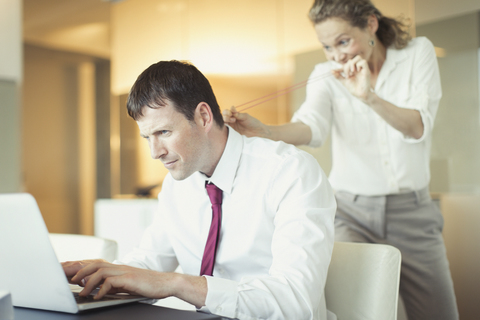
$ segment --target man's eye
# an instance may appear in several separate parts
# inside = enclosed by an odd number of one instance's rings
[[[349,42],[349,40],[341,40],[340,43],[340,45],[347,45]]]
[[[168,136],[171,132],[168,130],[160,130],[154,133],[156,134],[154,135],[159,136]]]

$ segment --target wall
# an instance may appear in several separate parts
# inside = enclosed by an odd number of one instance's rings
[[[480,313],[480,306],[479,302],[480,292],[480,234],[477,227],[480,226],[480,195],[476,194],[445,193],[439,195],[441,209],[445,224],[443,232],[447,254],[449,261],[461,320],[478,320]]]
[[[154,62],[173,59],[191,61],[206,75],[274,75],[280,72],[291,72],[291,66],[285,58],[293,53],[314,49],[317,45],[315,35],[306,15],[313,0],[247,0],[243,1],[227,0],[192,0],[188,1],[168,0],[160,2],[153,0],[137,0],[118,3],[112,7],[112,87],[115,94],[126,93],[140,72]]]
[[[18,192],[22,191],[21,150],[21,132],[20,119],[21,115],[20,106],[20,86],[14,81],[0,79],[0,193],[14,192]]]
[[[21,148],[20,149],[21,133],[20,121],[21,116],[20,99],[20,94],[22,78],[22,68],[21,23],[21,7],[22,1],[18,0],[0,0],[0,193],[5,192],[18,192],[22,191]]]
[[[78,222],[78,177],[78,155],[76,111],[78,95],[77,88],[77,74],[73,64],[69,66],[67,61],[62,61],[62,55],[56,51],[48,50],[32,46],[25,46],[25,66],[23,133],[23,153],[25,181],[26,190],[36,198],[48,228],[52,232],[70,232],[75,233],[79,231]]]
[[[295,55],[295,64],[294,83],[299,83],[307,79],[316,64],[327,61],[327,60],[322,49],[318,49],[313,51],[303,53]],[[326,174],[328,175],[330,172],[332,164],[331,155],[331,138],[329,136],[321,148],[314,148],[306,146],[300,146],[299,148],[308,152],[315,157]],[[306,91],[305,87],[293,91],[290,98],[290,106],[292,115],[301,105],[305,99]]]
[[[0,79],[8,79],[20,83],[22,80],[22,0],[0,0]]]
[[[478,319],[480,308],[478,301],[480,294],[480,240],[478,230],[480,223],[480,101],[479,96],[480,74],[479,68],[480,56],[480,9],[479,11],[420,25],[417,29],[417,35],[427,36],[436,47],[442,48],[443,56],[438,58],[442,84],[443,96],[440,103],[433,133],[431,163],[431,191],[438,193],[442,213],[445,221],[444,236],[458,303],[460,318],[468,320]]]
[[[109,141],[109,131],[106,136],[100,127],[98,130],[103,138],[96,139],[95,110],[109,109],[108,86],[99,74],[101,70],[108,75],[109,69],[104,60],[84,55],[48,49],[26,44],[24,65],[25,73],[23,90],[22,145],[23,153],[22,158],[25,190],[36,198],[50,232],[93,234],[93,203],[97,195],[95,164],[96,160],[96,141]],[[101,85],[96,86],[96,82],[101,82],[108,95],[102,94]],[[106,148],[107,156],[110,148]]]
[[[442,20],[466,15],[480,10],[480,2],[477,0],[415,0],[415,17],[417,26]]]
[[[110,55],[110,40],[109,19],[111,3],[109,1],[93,0],[83,0],[79,1],[67,0],[23,0],[23,13],[24,17],[23,30],[23,37],[24,41],[37,46],[46,47],[53,49],[81,53],[101,57],[108,59]]]
[[[480,134],[479,67],[480,25],[479,12],[475,12],[460,17],[452,18],[422,25],[417,28],[417,35],[427,36],[435,46],[443,49],[444,56],[438,58],[439,67],[441,76],[443,96],[440,103],[433,133],[431,161],[432,159],[432,178],[431,191],[436,192],[459,192],[480,193]]]

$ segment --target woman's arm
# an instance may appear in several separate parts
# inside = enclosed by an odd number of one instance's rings
[[[350,93],[358,98],[368,105],[391,126],[402,133],[404,135],[418,139],[423,136],[424,127],[419,110],[401,108],[378,97],[371,89],[371,73],[367,61],[359,56],[357,56],[345,64],[342,69],[338,69],[333,71],[334,76],[350,91]]]
[[[312,135],[310,127],[301,122],[288,123],[281,125],[267,125],[246,113],[240,113],[236,111],[235,107],[233,107],[229,110],[223,110],[223,118],[226,123],[238,132],[249,137],[256,136],[266,138],[277,141],[283,141],[295,145],[306,145],[311,141]]]
[[[404,135],[417,139],[422,138],[424,127],[419,110],[400,108],[380,98],[373,92],[368,95],[368,99],[364,102],[369,106],[392,127],[399,131]]]

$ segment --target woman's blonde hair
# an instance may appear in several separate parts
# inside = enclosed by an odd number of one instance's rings
[[[375,15],[379,23],[379,26],[376,35],[383,45],[388,48],[393,44],[395,48],[400,49],[406,47],[411,39],[409,32],[409,23],[403,19],[403,21],[390,18],[383,16],[377,8],[372,4],[370,0],[316,0],[309,12],[309,18],[315,25],[327,19],[333,17],[340,18],[350,23],[353,27],[357,27],[364,30],[368,24],[368,19],[371,15]]]

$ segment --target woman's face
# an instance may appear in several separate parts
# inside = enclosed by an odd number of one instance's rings
[[[368,61],[372,55],[373,47],[369,45],[369,41],[373,39],[376,40],[375,35],[376,28],[372,28],[370,23],[364,30],[357,27],[352,27],[350,23],[340,18],[328,18],[328,19],[315,25],[316,34],[323,47],[327,59],[335,61],[341,64],[345,64],[349,60],[358,55]]]

